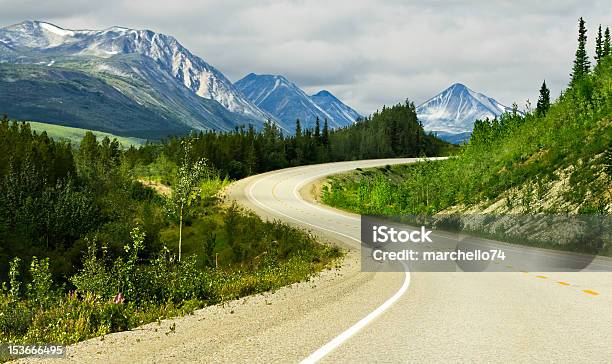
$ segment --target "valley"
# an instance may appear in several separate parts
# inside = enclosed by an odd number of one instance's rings
[[[122,137],[102,132],[76,128],[67,127],[59,125],[34,122],[28,120],[27,122],[33,130],[39,133],[46,132],[48,136],[56,140],[62,140],[67,141],[74,146],[78,146],[88,131],[91,131],[99,140],[107,137],[112,140],[117,140],[123,148],[129,148],[130,146],[139,147],[146,143],[146,140],[136,138]]]

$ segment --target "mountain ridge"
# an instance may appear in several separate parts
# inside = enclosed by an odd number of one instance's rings
[[[147,109],[145,121],[149,121],[152,129],[159,129],[159,118],[174,126],[168,128],[169,132],[184,132],[189,129],[202,130],[210,129],[228,131],[239,125],[253,124],[258,129],[268,120],[277,121],[272,115],[263,111],[243,96],[221,72],[181,45],[174,37],[149,30],[138,30],[121,27],[112,27],[102,30],[75,30],[65,29],[51,23],[38,21],[27,21],[0,28],[0,62],[12,65],[14,77],[0,79],[0,92],[6,93],[14,91],[10,81],[16,77],[25,77],[28,83],[37,83],[32,79],[27,79],[27,71],[22,70],[26,76],[20,75],[18,70],[24,66],[54,69],[66,69],[81,73],[77,78],[96,78],[131,99],[133,103]],[[17,106],[0,101],[0,107],[16,118],[61,123],[57,120],[45,120],[43,115],[23,115],[18,111],[27,109],[29,99],[38,99],[34,86],[31,94],[21,94]],[[62,124],[77,127],[82,126],[90,128],[85,117],[89,112],[81,105],[68,105],[68,114],[85,116]],[[126,134],[130,128],[131,118],[119,116],[116,127],[104,131]],[[60,78],[53,81],[62,84],[65,80]],[[86,89],[90,93],[94,94],[100,90]],[[149,133],[144,134],[134,136],[150,137]],[[185,124],[177,129],[174,124]],[[66,85],[57,88],[66,91]],[[69,98],[72,94],[57,96]],[[104,104],[96,106],[104,109]]]
[[[146,29],[140,30],[114,26],[101,30],[76,30],[66,29],[50,23],[38,21],[27,21],[0,29],[0,40],[5,39],[14,44],[16,39],[21,41],[20,46],[28,48],[39,56],[67,55],[72,56],[92,56],[100,58],[110,58],[117,54],[124,54],[135,53],[147,56],[160,63],[177,79],[199,96],[217,101],[229,110],[262,117],[264,120],[267,115],[263,114],[249,103],[240,99],[231,82],[217,69],[192,53],[178,42],[174,37]]]
[[[327,90],[322,90],[313,95],[309,95],[295,84],[282,75],[262,74],[250,73],[233,84],[245,95],[245,96],[259,107],[273,115],[294,130],[296,119],[300,119],[303,127],[312,128],[317,117],[321,123],[327,118],[330,128],[337,128],[349,125],[361,117],[356,111],[343,103]]]

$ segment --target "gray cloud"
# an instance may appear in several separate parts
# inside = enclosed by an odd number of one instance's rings
[[[254,2],[234,1],[212,1],[110,0],[87,3],[82,1],[58,0],[47,2],[28,0],[0,0],[0,24],[7,25],[27,19],[46,20],[67,28],[104,28],[115,25],[150,29],[175,36],[181,43],[219,69],[234,81],[250,72],[282,74],[310,92],[328,89],[362,113],[370,113],[384,104],[396,103],[407,98],[419,104],[454,82],[461,82],[508,105],[517,102],[521,107],[529,97],[534,104],[541,80],[546,79],[555,96],[567,85],[575,45],[577,17],[583,16],[589,27],[589,42],[594,39],[596,24],[610,22],[612,9],[605,1],[585,2],[564,0],[552,2],[526,1],[380,1],[366,0],[338,1],[270,0]]]

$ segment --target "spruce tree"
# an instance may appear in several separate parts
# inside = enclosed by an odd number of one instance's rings
[[[572,84],[576,82],[581,79],[588,74],[590,66],[590,62],[586,50],[587,34],[586,36],[587,31],[585,26],[585,22],[582,17],[579,20],[579,25],[578,46],[576,51],[574,63],[571,74],[572,78],[571,82]]]
[[[81,155],[89,157],[93,159],[97,158],[97,150],[98,144],[96,135],[91,131],[87,131],[81,141],[79,149]]]
[[[257,170],[257,154],[255,146],[255,131],[253,125],[249,125],[247,133],[244,136],[243,141],[246,145],[245,160],[248,175],[254,174]]]
[[[315,122],[314,137],[316,142],[318,142],[320,139],[320,121],[318,117],[317,117]]]
[[[298,119],[296,119],[295,135],[296,139],[299,139],[301,137],[302,133],[300,120]]]
[[[609,27],[606,27],[603,44],[603,48],[602,53],[604,57],[611,55],[611,42],[610,31]]]
[[[595,49],[595,59],[597,63],[595,64],[599,64],[600,61],[603,56],[603,47],[602,30],[601,25],[599,25],[598,32],[596,40]]]
[[[322,134],[322,144],[324,145],[328,145],[329,141],[329,131],[328,122],[327,118],[325,118],[324,123]]]
[[[303,163],[304,152],[303,151],[302,131],[301,124],[299,119],[297,119],[296,122],[296,127],[294,141],[295,158],[298,165]]]
[[[541,87],[539,96],[536,109],[536,115],[541,116],[541,117],[545,115],[550,107],[550,92],[546,85],[545,81],[544,81]]]

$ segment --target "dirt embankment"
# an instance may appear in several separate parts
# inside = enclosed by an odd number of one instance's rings
[[[172,193],[172,189],[168,186],[157,181],[148,180],[142,178],[137,180],[144,185],[146,187],[152,188],[154,190],[161,195],[165,197],[170,197]]]

